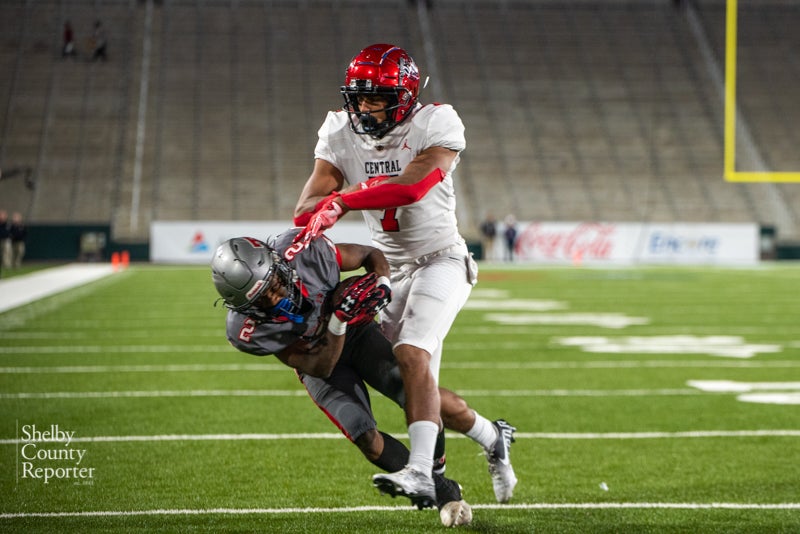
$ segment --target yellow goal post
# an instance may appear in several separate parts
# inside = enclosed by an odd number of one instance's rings
[[[744,172],[736,171],[735,163],[736,153],[736,90],[738,18],[738,0],[727,0],[726,15],[725,99],[724,120],[724,176],[727,181],[736,182],[800,182],[800,172]]]

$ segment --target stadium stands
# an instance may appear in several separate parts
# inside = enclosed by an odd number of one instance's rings
[[[463,230],[473,238],[484,212],[513,213],[520,220],[755,222],[778,225],[779,237],[800,239],[800,184],[744,184],[723,181],[722,93],[718,82],[724,60],[725,1],[697,0],[685,9],[668,0],[476,1],[439,0],[431,2],[338,0],[321,1],[165,0],[151,4],[142,0],[19,0],[0,3],[0,79],[0,166],[33,166],[37,187],[31,192],[21,180],[0,181],[0,207],[22,211],[30,222],[112,222],[116,239],[146,240],[151,220],[212,219],[290,219],[293,205],[311,168],[316,132],[326,111],[342,105],[337,91],[348,59],[368,42],[389,41],[408,48],[426,74],[434,75],[422,99],[452,103],[466,122],[468,146],[457,174]],[[741,158],[739,166],[752,170],[800,171],[797,94],[800,6],[779,0],[740,1],[740,111],[750,129],[754,158]],[[90,62],[87,39],[95,19],[102,20],[109,33],[109,62]],[[72,20],[81,54],[76,60],[60,58],[61,30],[64,19]]]

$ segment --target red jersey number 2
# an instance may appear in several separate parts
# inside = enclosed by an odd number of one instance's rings
[[[397,232],[400,230],[399,226],[399,222],[396,216],[397,208],[392,208],[384,210],[384,215],[381,219],[382,227],[383,231],[390,232]]]

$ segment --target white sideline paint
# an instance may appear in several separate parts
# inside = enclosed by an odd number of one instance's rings
[[[113,267],[109,264],[71,264],[35,272],[26,275],[0,280],[0,313],[90,282],[100,279],[113,273]]]
[[[54,512],[36,512],[4,513],[0,514],[0,519],[37,518],[144,516],[175,515],[263,515],[316,513],[321,514],[371,512],[375,511],[388,512],[419,512],[412,505],[389,506],[326,507],[286,508],[234,508],[178,509],[124,510]],[[681,503],[627,502],[625,503],[530,503],[508,504],[471,504],[472,509],[513,510],[594,509],[667,509],[710,510],[714,509],[737,510],[793,510],[800,509],[800,503]]]
[[[514,434],[515,439],[564,440],[628,440],[651,439],[689,439],[722,438],[773,437],[800,437],[800,430],[728,430],[661,432],[619,432],[597,433],[552,433],[518,432]],[[82,442],[86,443],[201,441],[270,441],[293,440],[331,440],[346,439],[342,433],[305,433],[283,434],[250,433],[234,434],[180,434],[113,436],[96,436],[72,437],[71,442]],[[0,445],[11,445],[25,443],[21,438],[0,439]],[[468,439],[465,435],[448,431],[446,435],[447,439]],[[392,435],[400,439],[408,439],[408,434],[398,433]]]

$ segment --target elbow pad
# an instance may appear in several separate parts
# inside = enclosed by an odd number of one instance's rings
[[[445,176],[441,169],[437,168],[417,183],[411,184],[392,184],[380,183],[370,187],[341,195],[341,200],[346,208],[359,210],[370,209],[388,209],[414,203],[424,197],[435,185],[444,180]]]

